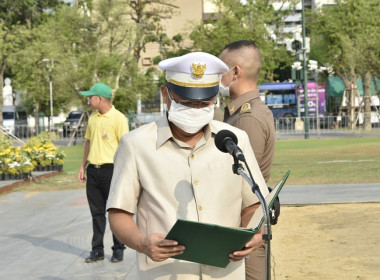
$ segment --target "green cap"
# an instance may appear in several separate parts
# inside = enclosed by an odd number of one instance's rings
[[[97,83],[88,91],[80,91],[80,93],[84,96],[91,96],[95,95],[104,97],[110,99],[112,94],[111,88],[107,85],[103,83]]]

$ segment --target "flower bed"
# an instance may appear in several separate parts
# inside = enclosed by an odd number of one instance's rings
[[[62,169],[65,156],[64,152],[59,150],[52,142],[53,138],[51,134],[45,132],[37,136],[31,138],[22,146],[17,147],[12,146],[12,142],[6,135],[0,135],[0,180],[26,179],[30,177],[32,171],[61,171]]]

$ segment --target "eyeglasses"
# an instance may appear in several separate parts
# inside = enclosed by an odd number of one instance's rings
[[[182,99],[174,98],[171,94],[171,92],[169,88],[167,87],[168,96],[171,101],[173,101],[173,100],[177,103],[181,104],[181,105],[193,108],[204,108],[209,106],[214,105],[218,102],[217,101],[215,97],[213,97],[209,99],[198,100]]]

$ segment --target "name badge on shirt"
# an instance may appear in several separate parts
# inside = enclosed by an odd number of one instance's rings
[[[109,138],[109,136],[107,132],[105,132],[102,136],[103,141],[104,140],[108,140]]]

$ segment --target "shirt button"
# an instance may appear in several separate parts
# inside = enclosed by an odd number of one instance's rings
[[[203,210],[203,207],[202,206],[198,206],[199,211],[200,210]]]
[[[195,181],[194,179],[194,184],[197,185],[199,184],[199,180],[197,178]]]
[[[195,155],[193,154],[192,153],[190,157],[193,159],[195,158]]]

